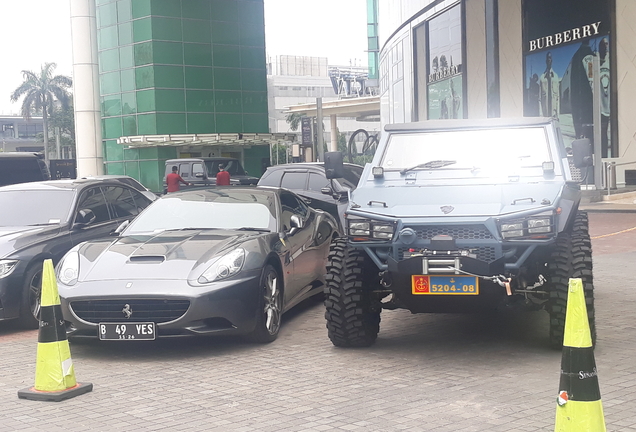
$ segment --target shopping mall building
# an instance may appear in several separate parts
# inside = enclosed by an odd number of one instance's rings
[[[567,145],[578,136],[599,140],[603,160],[617,162],[617,184],[636,184],[636,27],[636,0],[377,0],[380,48],[379,65],[382,123],[419,121],[431,119],[539,116],[553,116],[559,119]]]
[[[450,118],[553,116],[559,119],[568,144],[577,137],[595,138],[603,160],[617,162],[618,184],[636,184],[636,26],[636,0],[367,0],[370,71],[378,72],[382,124]],[[187,156],[239,156],[249,172],[259,176],[269,161],[271,143],[289,143],[291,136],[269,133],[266,71],[264,0],[71,0],[78,169],[80,175],[101,173],[133,175],[155,191],[161,190],[165,159]],[[312,19],[301,14],[293,19]]]

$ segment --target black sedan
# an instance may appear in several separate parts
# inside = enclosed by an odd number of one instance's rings
[[[149,199],[136,190],[114,179],[82,179],[78,180],[59,180],[18,184],[0,187],[0,320],[17,319],[22,327],[37,329],[39,309],[42,263],[46,259],[52,259],[55,264],[73,246],[90,239],[109,236],[123,221],[130,220],[151,203]]]
[[[330,241],[336,234],[336,221],[326,212],[310,209],[295,193],[277,188],[218,187],[213,189],[193,190],[165,195],[146,209],[116,239],[92,241],[74,247],[57,266],[58,287],[69,337],[98,337],[103,340],[139,340],[173,336],[225,334],[246,335],[255,342],[272,342],[278,335],[282,313],[301,301],[321,291]]]
[[[344,225],[344,212],[348,205],[348,191],[353,191],[357,186],[363,170],[363,166],[347,163],[343,164],[344,177],[331,180],[326,179],[324,164],[320,162],[309,162],[307,163],[295,163],[272,166],[268,167],[258,182],[258,186],[267,186],[282,187],[293,191],[302,197],[305,202],[311,207],[323,210],[333,215],[340,224],[340,231]]]

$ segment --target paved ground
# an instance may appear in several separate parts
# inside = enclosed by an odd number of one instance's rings
[[[227,339],[196,339],[150,342],[73,344],[71,348],[79,381],[93,382],[94,392],[60,403],[35,402],[17,399],[17,390],[33,385],[37,332],[20,332],[0,322],[0,431],[88,431],[314,431],[333,430],[356,431],[553,431],[561,354],[547,348],[547,315],[543,312],[517,314],[510,310],[494,316],[476,315],[412,315],[403,311],[384,311],[378,343],[369,349],[345,350],[334,348],[326,337],[322,305],[315,301],[303,305],[287,316],[278,341],[261,347]],[[630,272],[636,259],[636,228],[636,214],[592,213],[590,217],[594,247],[598,340],[596,359],[606,420],[609,431],[636,431],[636,381],[633,377],[636,353],[636,321],[636,276]]]

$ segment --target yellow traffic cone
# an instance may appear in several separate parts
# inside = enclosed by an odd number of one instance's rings
[[[49,259],[44,261],[43,268],[41,294],[41,310],[37,352],[35,386],[18,391],[19,398],[34,400],[53,401],[60,401],[92,391],[93,385],[90,383],[77,383],[66,334],[59,296],[52,261]]]
[[[560,381],[556,412],[555,432],[605,432],[606,430],[591,335],[585,300],[582,280],[578,278],[571,278],[569,284]]]

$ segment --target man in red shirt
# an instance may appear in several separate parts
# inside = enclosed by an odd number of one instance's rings
[[[230,185],[230,176],[229,172],[224,169],[224,165],[220,164],[219,167],[219,171],[216,176],[216,185],[219,186],[225,186]]]
[[[178,192],[180,189],[180,183],[183,183],[185,185],[190,185],[190,183],[184,181],[178,173],[178,167],[173,165],[172,169],[172,173],[170,173],[166,176],[167,190],[168,193],[174,192]]]

